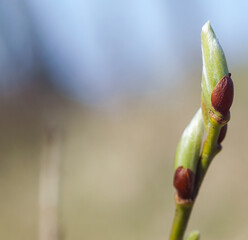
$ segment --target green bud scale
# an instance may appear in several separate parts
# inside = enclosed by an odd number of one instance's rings
[[[175,158],[175,166],[174,185],[177,190],[179,197],[184,199],[188,199],[192,198],[194,187],[196,171],[199,158],[204,130],[202,115],[201,109],[199,109],[193,118],[190,123],[186,128],[183,133],[178,146]]]
[[[211,26],[209,20],[202,28],[201,36],[202,52],[203,67],[202,74],[202,106],[203,116],[205,128],[207,131],[209,122],[208,113],[212,106],[211,98],[213,91],[219,82],[223,79],[229,78],[227,83],[228,89],[228,94],[222,94],[225,95],[231,95],[232,90],[231,90],[231,84],[229,80],[230,78],[225,56],[221,46]],[[226,96],[225,100],[228,104],[232,101],[230,96],[228,101]],[[217,95],[214,95],[215,100],[219,100],[219,104],[221,99],[218,99]],[[225,111],[229,107],[224,107]]]
[[[201,109],[199,109],[189,124],[184,131],[181,138],[177,148],[175,159],[175,163],[174,167],[175,171],[178,167],[182,166],[184,168],[188,168],[193,172],[195,173],[200,153],[204,129]]]

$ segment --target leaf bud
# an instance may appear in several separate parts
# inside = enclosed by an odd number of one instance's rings
[[[178,145],[176,154],[175,159],[175,166],[174,185],[177,190],[179,197],[184,199],[188,199],[192,198],[194,188],[195,176],[201,148],[202,140],[204,129],[201,109],[199,109],[189,124],[184,131]]]
[[[204,130],[202,113],[201,109],[199,109],[189,124],[185,129],[182,135],[177,148],[174,166],[175,172],[178,167],[182,166],[184,169],[188,168],[193,172],[195,173],[197,165],[199,158],[201,147]]]
[[[214,109],[224,115],[226,115],[230,108],[232,104],[233,100],[234,91],[233,82],[231,78],[232,77],[224,76],[217,84],[213,90],[213,91],[211,95],[211,102]]]
[[[195,174],[188,168],[186,169],[181,166],[177,168],[174,177],[174,186],[177,190],[177,192],[180,198],[185,199],[191,199],[193,194],[195,182]]]

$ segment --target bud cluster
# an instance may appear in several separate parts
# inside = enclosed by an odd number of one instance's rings
[[[198,165],[201,155],[201,149],[204,130],[204,125],[207,135],[213,123],[210,119],[217,119],[216,123],[219,129],[215,144],[218,148],[225,137],[227,130],[227,122],[229,119],[229,111],[233,101],[234,89],[233,82],[229,73],[224,53],[209,22],[207,22],[202,29],[201,37],[203,62],[202,87],[201,108],[196,114],[184,132],[179,143],[176,154],[175,162],[174,186],[177,190],[177,195],[182,199],[193,199],[194,195],[194,191],[196,184],[196,177],[198,169]]]

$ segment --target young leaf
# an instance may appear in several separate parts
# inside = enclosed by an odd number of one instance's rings
[[[177,148],[175,159],[175,163],[174,167],[175,171],[178,167],[182,166],[184,169],[188,168],[194,173],[195,173],[197,164],[199,158],[201,147],[203,134],[204,130],[201,109],[199,109],[189,124],[184,131],[181,138]]]
[[[199,109],[193,118],[190,123],[186,128],[183,133],[178,146],[175,159],[175,168],[174,181],[174,185],[177,190],[179,196],[184,199],[188,199],[192,198],[195,182],[195,177],[197,165],[199,158],[201,147],[202,140],[204,129],[201,109]]]
[[[202,52],[203,67],[202,74],[202,108],[205,128],[208,129],[209,118],[208,117],[208,113],[212,106],[211,101],[211,95],[217,107],[217,111],[223,108],[223,112],[230,108],[232,102],[233,94],[233,88],[232,81],[230,77],[224,53],[220,44],[211,26],[209,20],[202,28],[201,36]],[[221,89],[221,86],[226,86],[226,89]],[[214,89],[216,90],[215,93],[216,94],[212,95]],[[224,83],[218,84],[221,80]],[[218,94],[222,91],[222,96]],[[216,89],[217,85],[220,86]],[[224,103],[225,107],[222,107]]]

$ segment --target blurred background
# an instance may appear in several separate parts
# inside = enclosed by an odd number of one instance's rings
[[[180,1],[151,1],[77,0],[65,1],[1,0],[0,5],[0,215],[0,239],[21,240],[152,240],[163,240],[168,238],[174,213],[173,162],[177,143],[183,130],[200,106],[201,58],[200,33],[204,23],[209,19],[224,50],[235,87],[235,97],[227,136],[223,144],[223,151],[214,159],[203,185],[187,230],[199,229],[204,240],[247,239],[248,231],[247,206],[248,194],[247,175],[248,165],[247,154],[248,110],[247,106],[248,42],[248,1]]]

